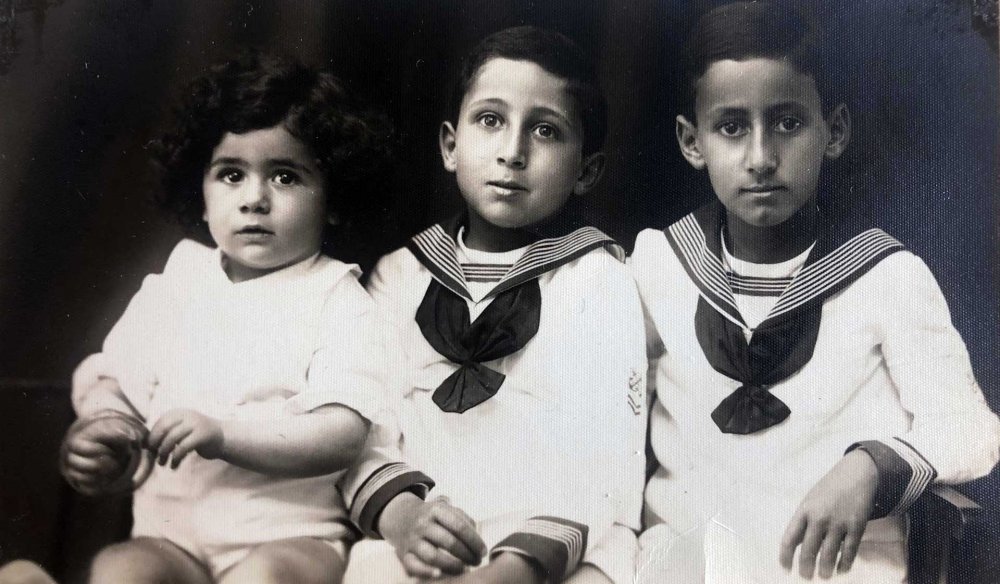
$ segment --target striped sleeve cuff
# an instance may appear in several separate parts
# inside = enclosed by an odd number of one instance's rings
[[[434,481],[422,473],[413,469],[400,461],[381,466],[366,479],[358,491],[351,506],[351,519],[366,536],[379,539],[381,535],[377,532],[377,520],[382,510],[391,500],[402,492],[409,491],[424,499],[434,485]]]
[[[878,474],[878,482],[871,519],[904,513],[926,489],[937,475],[935,469],[909,444],[897,437],[889,441],[865,441],[854,444],[847,451],[862,450],[871,457],[875,464]]]
[[[520,530],[503,539],[492,549],[489,557],[493,558],[503,552],[513,552],[530,558],[541,566],[547,577],[547,581],[560,582],[566,576],[573,573],[579,565],[587,546],[588,526],[560,518],[540,516],[529,519]]]

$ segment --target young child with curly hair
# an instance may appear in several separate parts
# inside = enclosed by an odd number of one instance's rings
[[[149,275],[105,341],[101,352],[83,363],[74,377],[74,405],[81,419],[67,432],[62,461],[64,476],[86,495],[108,493],[140,483],[134,494],[132,539],[104,549],[95,559],[90,575],[93,582],[248,582],[253,581],[340,582],[353,533],[334,480],[354,461],[383,402],[384,349],[373,304],[357,280],[359,269],[320,253],[331,227],[350,219],[373,194],[392,133],[388,123],[358,107],[336,76],[290,61],[251,55],[219,65],[187,88],[173,128],[158,141],[157,158],[164,170],[163,205],[194,231],[209,235],[215,249],[186,238],[175,247],[162,273]],[[144,454],[155,462],[146,481],[132,479]]]

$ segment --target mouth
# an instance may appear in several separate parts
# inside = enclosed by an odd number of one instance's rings
[[[517,182],[508,180],[497,180],[493,181],[488,181],[487,184],[495,189],[498,193],[506,195],[512,195],[521,192],[526,192],[527,188]]]
[[[238,235],[245,236],[249,238],[262,238],[274,235],[274,232],[259,225],[248,225],[234,232]]]
[[[752,185],[747,187],[743,187],[740,189],[742,192],[758,194],[767,194],[787,190],[786,187],[779,185]]]

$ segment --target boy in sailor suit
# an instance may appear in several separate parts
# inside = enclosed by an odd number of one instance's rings
[[[457,90],[452,119],[441,124],[440,143],[445,168],[455,174],[467,209],[459,218],[424,230],[405,247],[380,260],[368,288],[395,326],[403,344],[402,385],[394,407],[399,434],[375,429],[380,455],[399,443],[408,466],[377,455],[362,462],[345,492],[353,516],[368,535],[385,537],[396,549],[399,563],[386,543],[365,541],[354,549],[346,581],[397,582],[410,576],[460,582],[632,582],[644,468],[646,362],[640,301],[617,244],[595,228],[572,224],[563,207],[570,198],[587,192],[601,175],[605,156],[599,151],[605,132],[605,108],[592,66],[573,43],[559,34],[521,26],[486,37],[468,57]],[[436,483],[435,492],[448,498],[424,502],[417,496]]]
[[[939,288],[924,263],[879,229],[848,232],[826,224],[816,203],[821,165],[840,156],[850,139],[850,118],[845,105],[832,100],[817,61],[814,32],[799,14],[768,3],[738,3],[720,7],[703,16],[690,36],[686,58],[692,109],[676,119],[681,152],[695,168],[706,170],[717,199],[662,231],[646,230],[637,239],[632,265],[647,315],[656,396],[651,416],[651,443],[658,465],[646,488],[638,581],[779,582],[821,577],[843,582],[903,582],[906,577],[906,509],[932,482],[959,483],[987,474],[995,464],[1000,450],[1000,424],[984,400]]]

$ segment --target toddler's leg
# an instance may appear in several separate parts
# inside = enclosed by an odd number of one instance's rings
[[[262,584],[293,582],[304,584],[340,584],[344,573],[346,562],[342,554],[327,542],[314,538],[303,537],[272,542],[258,546],[244,559],[225,572],[219,580],[219,584],[241,584],[245,583]]]
[[[0,584],[56,584],[55,580],[45,572],[45,570],[35,563],[25,560],[16,560],[0,567]]]
[[[141,537],[107,547],[99,553],[92,564],[89,582],[93,584],[157,584],[163,582],[181,582],[193,584],[211,584],[212,580],[204,567],[193,557],[174,544],[164,539],[158,538]]]

